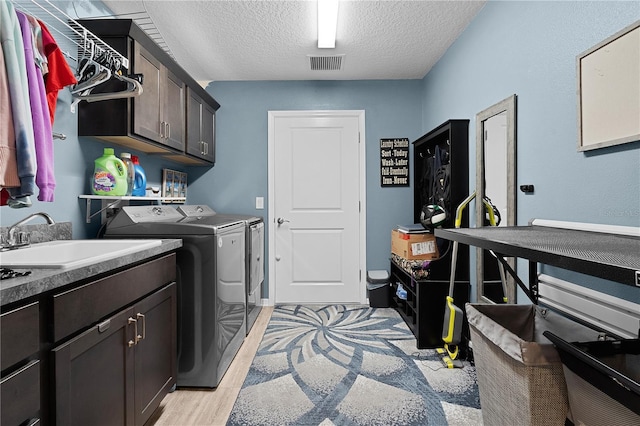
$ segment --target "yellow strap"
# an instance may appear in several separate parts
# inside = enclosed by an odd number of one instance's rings
[[[455,228],[461,228],[462,216],[463,211],[471,201],[475,198],[477,192],[473,191],[465,200],[463,200],[461,204],[457,207],[456,211],[456,215],[454,223]]]
[[[454,345],[455,350],[453,351],[452,352],[449,348],[449,346],[446,342],[445,345],[445,349],[452,360],[455,360],[457,357],[459,353],[459,347],[456,345]]]
[[[445,364],[447,368],[451,369],[455,368],[455,367],[452,360],[447,356],[446,356],[442,358],[443,363]]]
[[[455,308],[453,304],[453,299],[450,295],[446,297],[446,302],[449,312],[449,316],[446,320],[448,324],[447,325],[447,335],[443,337],[445,344],[453,342],[454,329],[455,325],[455,317],[456,313]]]

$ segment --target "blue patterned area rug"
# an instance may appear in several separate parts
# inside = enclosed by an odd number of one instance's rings
[[[467,363],[460,369],[446,369],[434,350],[417,350],[414,336],[394,309],[377,309],[366,306],[333,305],[329,306],[276,306],[256,355],[226,425],[320,425],[324,426],[339,425],[481,425],[482,421],[475,368]]]

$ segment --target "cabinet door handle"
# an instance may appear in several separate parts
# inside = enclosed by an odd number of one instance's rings
[[[107,320],[99,324],[98,325],[98,329],[99,333],[102,333],[108,330],[110,326],[110,319]]]
[[[136,315],[137,319],[141,321],[142,325],[142,335],[137,335],[137,338],[140,340],[144,340],[146,337],[146,318],[144,314],[138,313]]]
[[[161,124],[161,128],[160,137],[164,139],[168,139],[170,134],[170,125],[168,122],[162,121]]]
[[[166,137],[168,139],[170,139],[171,135],[171,129],[170,124],[168,121],[166,124],[167,128]]]
[[[129,316],[128,320],[128,324],[134,324],[134,340],[129,340],[128,344],[129,348],[135,346],[138,342],[138,333],[137,320]]]

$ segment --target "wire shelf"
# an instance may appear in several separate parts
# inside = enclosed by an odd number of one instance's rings
[[[84,27],[49,0],[10,0],[15,8],[44,22],[48,28],[62,38],[57,38],[58,45],[65,56],[73,61],[78,62],[78,56],[63,48],[69,46],[76,50],[80,55],[84,55],[90,47],[96,49],[107,52],[112,56],[118,60],[123,68],[129,69],[129,60]]]

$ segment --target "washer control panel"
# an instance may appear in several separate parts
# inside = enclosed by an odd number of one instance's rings
[[[193,217],[212,216],[217,213],[210,207],[206,205],[181,205],[176,209],[186,217]]]

